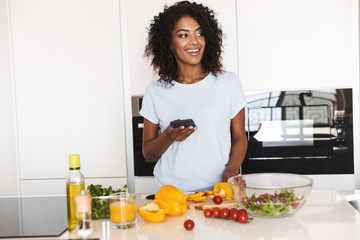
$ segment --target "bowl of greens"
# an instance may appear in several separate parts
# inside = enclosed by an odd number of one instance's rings
[[[249,214],[256,217],[265,217],[276,218],[289,216],[295,213],[304,205],[311,193],[313,183],[313,179],[309,177],[297,174],[283,173],[255,173],[235,176],[228,179],[229,184],[234,197],[234,198],[242,208],[246,209]]]
[[[100,184],[96,185],[90,184],[87,188],[88,193],[92,196],[92,206],[91,215],[92,219],[96,220],[97,219],[108,219],[110,218],[109,207],[109,198],[110,194],[121,192],[127,192],[127,185],[122,186],[114,186],[104,187]]]

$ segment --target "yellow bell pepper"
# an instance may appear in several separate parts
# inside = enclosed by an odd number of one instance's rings
[[[170,185],[165,185],[161,187],[161,188],[155,195],[155,200],[159,199],[163,200],[170,206],[170,210],[168,214],[173,216],[177,216],[181,215],[187,211],[187,204],[186,202],[187,198],[184,192],[183,192],[174,186]]]
[[[167,214],[168,214],[170,210],[170,206],[164,201],[160,199],[156,199],[158,200],[153,200],[153,201],[144,205],[137,207],[137,211],[140,217],[141,217],[145,220],[151,222],[162,222]]]
[[[213,191],[214,195],[216,195],[220,196],[225,200],[233,200],[234,198],[231,191],[229,184],[226,182],[222,182],[215,184]]]

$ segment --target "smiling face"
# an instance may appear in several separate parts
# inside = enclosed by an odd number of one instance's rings
[[[171,48],[173,52],[179,68],[186,65],[199,66],[201,67],[201,61],[205,48],[206,42],[199,24],[191,17],[185,16],[178,20],[173,29],[172,36]]]

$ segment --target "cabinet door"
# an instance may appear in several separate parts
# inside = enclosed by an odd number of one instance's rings
[[[16,144],[14,114],[14,101],[13,103],[14,96],[11,66],[11,46],[9,34],[9,28],[10,24],[8,20],[8,5],[6,0],[0,0],[0,164],[1,168],[0,181],[0,196],[13,195],[19,195],[19,187],[17,175]]]
[[[21,180],[32,179],[46,179],[65,178],[68,172],[68,154],[80,153],[81,168],[86,178],[109,177],[126,177],[125,144],[123,102],[123,91],[121,73],[120,33],[119,24],[119,2],[115,0],[102,1],[98,0],[55,0],[51,1],[31,0],[10,0],[12,27],[14,60],[20,166],[20,176]]]
[[[277,90],[296,89],[331,88],[351,87],[353,80],[353,54],[358,54],[353,48],[353,30],[352,17],[355,12],[353,9],[352,0],[299,0],[295,1],[281,0],[257,0],[253,1],[243,0],[237,0],[239,63],[239,74],[242,80],[245,90],[268,90],[273,89]]]
[[[153,17],[163,10],[165,3],[169,6],[177,1],[153,0],[149,1],[141,0],[127,0],[126,3],[127,12],[128,44],[130,75],[131,94],[134,96],[139,95],[143,95],[149,83],[153,80],[158,79],[157,75],[153,74],[152,66],[150,68],[150,61],[143,57],[145,47],[147,38],[147,30]],[[224,66],[226,70],[232,71],[237,73],[237,51],[236,18],[236,5],[235,0],[225,0],[221,1],[215,0],[203,0],[196,2],[202,3],[214,11],[223,30],[224,39],[223,43],[224,47],[223,60]]]

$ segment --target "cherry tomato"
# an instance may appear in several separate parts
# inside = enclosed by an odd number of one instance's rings
[[[189,231],[193,229],[195,224],[193,220],[189,219],[187,219],[184,223],[184,225],[185,229]]]
[[[221,196],[215,196],[213,199],[214,203],[218,205],[222,203],[223,200]]]
[[[212,216],[215,218],[219,216],[221,211],[219,207],[216,207],[212,209]]]
[[[212,215],[212,210],[210,209],[205,209],[203,213],[205,214],[203,215],[207,218],[210,218]]]
[[[221,208],[220,216],[221,218],[225,218],[229,217],[230,211],[228,208],[223,208],[222,210]]]
[[[234,208],[230,210],[230,218],[233,220],[237,220],[239,211],[237,210],[239,209]]]
[[[246,214],[247,216],[247,211],[244,209],[240,209],[238,210],[239,214],[241,213],[242,214]]]
[[[238,221],[241,223],[246,223],[248,219],[248,216],[246,210],[242,209],[240,209],[238,215]]]

